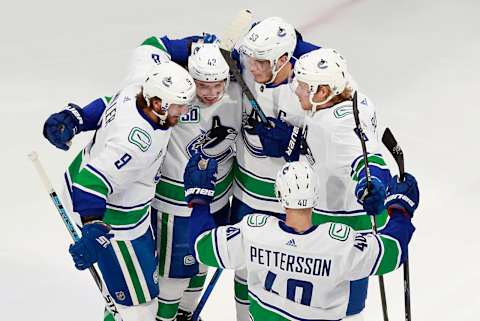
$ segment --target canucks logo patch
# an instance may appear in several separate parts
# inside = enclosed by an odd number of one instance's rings
[[[342,118],[348,115],[353,114],[353,110],[352,106],[340,106],[334,110],[334,115],[336,119]]]
[[[329,234],[331,238],[341,241],[343,241],[347,240],[351,230],[351,228],[346,225],[337,223],[331,223]]]
[[[268,217],[267,215],[259,214],[252,214],[254,215],[249,215],[247,220],[247,224],[252,227],[260,227],[265,225],[267,221]]]
[[[144,152],[148,150],[151,145],[152,141],[152,140],[148,132],[140,128],[136,127],[135,127],[131,129],[131,130],[128,137],[129,142],[137,146],[140,150]]]
[[[234,156],[234,146],[235,140],[238,135],[238,131],[231,127],[222,125],[218,115],[213,117],[211,130],[205,131],[202,130],[200,135],[196,137],[187,145],[186,149],[190,157],[195,154],[200,153],[206,157],[210,158],[214,158],[220,163]]]

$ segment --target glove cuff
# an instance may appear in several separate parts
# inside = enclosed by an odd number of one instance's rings
[[[390,205],[387,209],[388,214],[391,218],[392,217],[395,215],[401,215],[408,219],[411,219],[413,215],[408,212],[403,206],[396,204],[394,205]]]
[[[84,127],[83,111],[82,110],[79,106],[75,105],[76,104],[69,103],[65,110],[71,113],[76,124],[76,126],[73,131],[74,131],[74,135],[78,134],[79,132],[83,131]]]

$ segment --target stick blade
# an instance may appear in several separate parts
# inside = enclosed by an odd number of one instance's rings
[[[233,48],[238,39],[246,33],[251,25],[252,17],[252,12],[246,9],[242,9],[232,21],[229,27],[226,29],[224,33],[220,34],[220,48],[231,52]]]
[[[400,177],[403,181],[404,171],[404,155],[402,150],[400,146],[393,135],[393,134],[389,128],[386,128],[384,132],[382,137],[382,141],[383,143],[392,155],[394,158],[399,168],[400,176]]]

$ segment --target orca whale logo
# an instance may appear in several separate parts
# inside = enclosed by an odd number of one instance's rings
[[[263,153],[263,148],[261,144],[255,128],[260,121],[258,115],[253,108],[248,116],[245,112],[242,116],[242,125],[241,130],[242,138],[247,149],[252,156],[260,158],[268,157]]]
[[[196,137],[187,145],[186,150],[190,157],[199,152],[206,157],[215,158],[220,163],[232,157],[234,153],[234,146],[237,135],[238,137],[238,132],[234,128],[227,126],[222,126],[220,118],[218,115],[213,117],[212,126],[208,131],[202,131],[200,135]]]

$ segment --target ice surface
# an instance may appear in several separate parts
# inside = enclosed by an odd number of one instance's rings
[[[190,1],[166,3],[162,1],[123,2],[117,1],[18,1],[4,4],[0,16],[0,99],[1,169],[0,280],[0,320],[72,321],[102,320],[102,302],[88,273],[75,271],[67,252],[68,236],[26,156],[33,149],[37,150],[55,185],[59,186],[63,168],[88,139],[88,135],[77,138],[71,152],[65,153],[50,146],[41,135],[43,120],[71,100],[81,105],[98,96],[112,93],[123,77],[129,52],[147,36],[167,34],[174,38],[204,31],[219,33],[240,8],[249,8],[260,18],[277,15],[294,24],[309,41],[337,49],[346,56],[351,71],[363,90],[376,103],[381,126],[390,126],[405,151],[407,170],[417,175],[421,190],[421,204],[415,219],[417,230],[410,247],[413,320],[478,320],[480,274],[479,263],[480,243],[476,234],[480,220],[478,203],[480,178],[478,167],[480,163],[477,123],[480,115],[477,95],[480,90],[479,72],[480,42],[480,2],[473,0],[451,1],[444,0],[392,1],[370,0],[344,1],[246,1],[234,3],[227,1]],[[207,305],[203,316],[206,321],[235,320],[231,273],[224,273]],[[385,277],[391,320],[403,320],[403,291],[401,270]],[[377,281],[372,281],[365,315],[367,320],[382,320]]]

